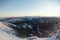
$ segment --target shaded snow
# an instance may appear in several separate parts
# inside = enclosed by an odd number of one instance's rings
[[[23,38],[19,38],[12,34],[15,32],[10,30],[12,30],[12,29],[6,26],[1,23],[0,24],[0,40],[23,40],[21,39]],[[26,39],[22,39],[24,40],[26,40]]]
[[[4,32],[0,30],[0,40],[27,40],[27,38],[23,39],[24,38],[19,38],[13,35],[9,35],[9,34]],[[41,40],[46,40],[48,38],[38,38],[38,40],[40,39]]]

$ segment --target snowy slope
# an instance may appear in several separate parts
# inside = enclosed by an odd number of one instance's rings
[[[41,37],[45,37],[49,36],[49,32],[53,31],[51,29],[56,23],[60,22],[60,18],[54,18],[42,17],[44,18],[38,17],[14,17],[16,18],[13,17],[11,18],[7,18],[3,20],[0,20],[1,21],[0,24],[0,39],[5,40],[5,39],[10,40],[15,40],[13,39],[17,40],[15,39],[20,40],[21,40],[23,39],[21,37],[25,37],[25,39],[22,40],[25,40],[27,40],[27,37],[34,36]],[[46,38],[37,38],[43,40],[48,39]],[[4,23],[1,23],[2,22]],[[4,26],[4,24],[5,24],[5,25]]]
[[[27,40],[27,38],[23,38],[25,39],[17,37],[15,35],[14,36],[10,30],[11,30],[13,29],[9,28],[2,23],[0,21],[0,40]],[[37,38],[37,40],[46,40],[48,38]],[[9,31],[9,34],[8,32]]]
[[[19,32],[17,33],[22,37],[29,37],[33,35],[33,36],[42,37],[48,37],[49,36],[49,32],[50,34],[52,30],[51,30],[55,23],[56,24],[57,23],[59,18],[49,17],[13,17],[11,18],[6,18],[3,22],[4,24],[13,29],[17,31],[16,33]],[[20,35],[20,34],[21,34],[22,35]]]

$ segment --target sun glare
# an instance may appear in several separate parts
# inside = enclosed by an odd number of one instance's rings
[[[47,4],[48,3],[44,4],[42,10],[40,11],[43,15],[45,12],[45,16],[59,16],[60,12],[59,13],[60,8],[59,10],[59,5],[56,3],[49,3]]]

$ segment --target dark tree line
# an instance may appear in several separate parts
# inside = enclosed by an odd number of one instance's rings
[[[50,33],[52,28],[54,25],[55,24],[59,22],[60,18],[48,17],[16,17],[14,18],[6,18],[4,22],[6,22],[16,25],[16,27],[12,25],[8,24],[7,26],[15,30],[17,34],[17,36],[22,37],[28,37],[32,36],[43,37],[48,37],[49,33]]]

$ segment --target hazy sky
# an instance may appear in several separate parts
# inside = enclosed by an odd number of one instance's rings
[[[59,12],[60,8],[60,1],[58,0],[0,0],[0,17],[9,16],[60,16],[60,10]]]

